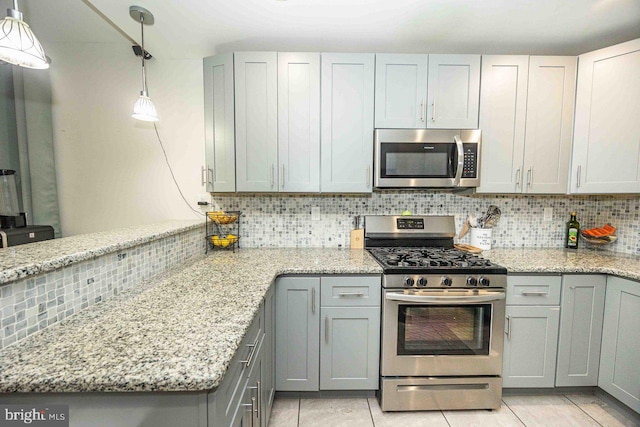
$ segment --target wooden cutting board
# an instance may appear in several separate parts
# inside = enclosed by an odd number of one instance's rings
[[[454,244],[454,248],[455,248],[462,251],[474,254],[477,254],[482,253],[482,249],[479,248],[471,245],[465,244]]]

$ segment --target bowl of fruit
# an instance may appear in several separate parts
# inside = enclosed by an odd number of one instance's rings
[[[613,243],[617,240],[617,236],[615,234],[616,230],[617,229],[610,224],[607,224],[602,227],[587,229],[581,231],[581,236],[584,241],[589,245],[596,246],[596,247],[603,246]]]

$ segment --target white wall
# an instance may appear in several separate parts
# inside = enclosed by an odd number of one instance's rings
[[[46,46],[47,53],[52,59],[53,120],[56,163],[63,235],[67,236],[170,219],[192,219],[197,217],[182,200],[172,180],[152,125],[134,120],[129,116],[141,89],[139,60],[132,53],[131,45],[124,40],[118,43],[51,43]],[[203,190],[200,180],[200,167],[204,160],[203,81],[201,59],[154,59],[147,64],[150,95],[160,114],[159,131],[179,185],[193,208]]]

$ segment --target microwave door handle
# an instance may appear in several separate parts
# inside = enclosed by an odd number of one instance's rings
[[[457,168],[455,177],[454,182],[454,187],[459,187],[463,171],[464,161],[464,149],[463,144],[459,136],[457,134],[454,139],[457,149]]]
[[[488,295],[453,296],[419,295],[414,295],[394,293],[388,293],[384,296],[386,300],[406,302],[441,303],[465,303],[488,302],[503,300],[506,296],[505,293],[499,293]]]

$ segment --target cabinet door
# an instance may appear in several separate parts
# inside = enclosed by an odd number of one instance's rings
[[[319,391],[319,361],[320,277],[282,277],[277,280],[276,287],[276,391]]]
[[[280,191],[287,192],[320,192],[320,53],[278,53],[278,137],[279,175]]]
[[[528,193],[540,193],[547,194],[556,193],[563,194],[567,193],[569,167],[572,138],[575,94],[576,65],[577,57],[549,56],[531,56],[529,64],[529,82],[527,104],[524,168],[525,174],[524,191]]]
[[[426,128],[427,69],[428,61],[428,55],[420,54],[377,54],[375,59],[376,63],[375,84],[375,128]]]
[[[506,338],[504,342],[503,377],[503,387],[525,388],[530,387],[554,387],[559,319],[559,307],[531,306],[507,306],[505,327],[506,331]]]
[[[321,100],[321,192],[368,193],[372,191],[373,136],[374,94],[374,54],[322,53],[321,91],[322,95]]]
[[[236,52],[234,57],[235,67],[236,133],[236,183],[238,192],[247,191],[266,192],[277,191],[278,186],[276,169],[277,161],[277,54],[273,52]]]
[[[640,350],[640,300],[640,283],[615,277],[609,276],[607,282],[604,320],[598,386],[630,407],[637,412],[640,412],[640,370],[638,366]]]
[[[640,119],[640,45],[640,39],[635,40],[579,56],[578,82],[577,86],[573,155],[571,179],[571,193],[629,193],[640,192]]]
[[[265,297],[264,306],[265,313],[264,320],[264,328],[265,334],[263,348],[263,360],[260,395],[260,400],[261,412],[263,415],[263,427],[267,427],[269,420],[272,406],[275,395],[275,300],[275,287],[273,284]]]
[[[476,189],[478,193],[520,193],[522,189],[522,169],[524,153],[526,110],[527,106],[528,56],[504,56],[484,55],[482,61],[482,85],[480,103],[480,127],[482,134],[480,187]]]
[[[235,172],[234,83],[234,76],[233,53],[214,56],[204,59],[205,124],[206,192],[236,192]]]
[[[562,299],[559,336],[556,381],[556,386],[597,386],[605,298],[606,276],[600,275],[564,275],[562,286]]]
[[[427,122],[427,128],[438,129],[478,129],[478,119],[480,84],[480,69],[481,59],[480,55],[429,55]]]
[[[320,390],[371,390],[378,389],[379,377],[380,307],[354,307],[348,308],[322,307],[322,316],[320,353]]]

